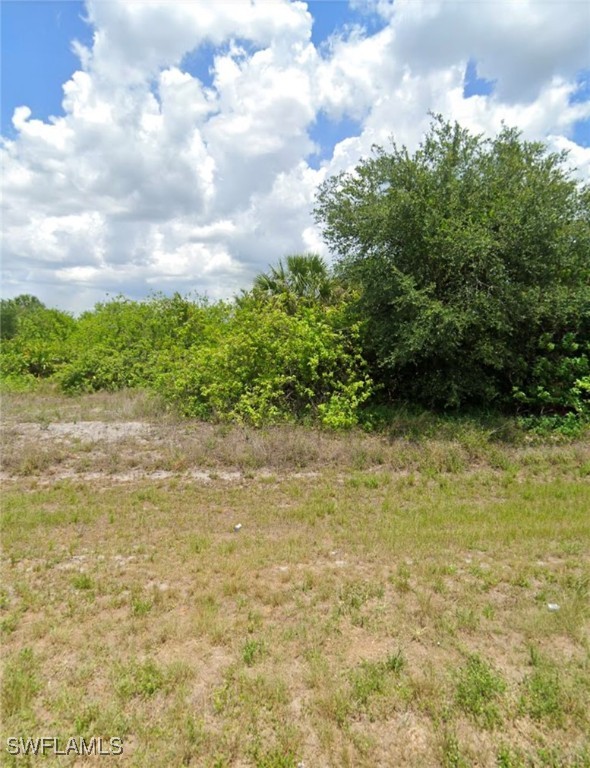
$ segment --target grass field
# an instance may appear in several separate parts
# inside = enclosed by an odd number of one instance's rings
[[[550,444],[504,443],[498,431],[467,423],[447,432],[408,422],[387,435],[335,434],[291,427],[259,431],[178,421],[145,397],[125,394],[74,399],[30,393],[3,397],[2,585],[0,596],[2,643],[2,764],[7,766],[96,764],[172,768],[177,766],[340,767],[590,766],[590,447],[588,443]],[[9,756],[7,737],[122,737],[124,754],[105,758]]]

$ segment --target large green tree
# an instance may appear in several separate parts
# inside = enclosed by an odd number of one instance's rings
[[[388,151],[378,148],[352,172],[328,178],[318,192],[316,215],[327,241],[338,257],[341,274],[360,288],[360,311],[366,319],[366,347],[384,385],[394,395],[432,405],[495,404],[519,401],[568,407],[590,372],[590,186],[578,184],[568,171],[566,155],[552,153],[541,143],[524,141],[516,130],[504,128],[494,140],[485,139],[436,116],[424,141],[414,153],[394,143]]]

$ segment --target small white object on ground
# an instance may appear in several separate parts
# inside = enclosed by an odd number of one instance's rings
[[[234,525],[234,530],[235,532],[239,532],[242,528],[242,524],[241,524],[237,523],[239,524]]]
[[[547,606],[548,610],[552,612],[554,612],[559,611],[560,607],[559,604],[555,603],[548,603]]]

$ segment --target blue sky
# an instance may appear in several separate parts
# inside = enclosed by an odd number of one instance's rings
[[[259,3],[157,0],[61,1],[1,0],[1,125],[4,184],[3,296],[34,292],[47,301],[78,312],[115,291],[140,298],[153,290],[198,290],[225,297],[248,284],[254,274],[290,251],[317,250],[329,257],[311,214],[316,187],[326,175],[353,167],[377,143],[385,144],[391,136],[413,149],[424,134],[432,110],[482,133],[494,134],[503,122],[518,127],[527,138],[546,140],[551,149],[567,149],[581,179],[590,175],[590,65],[587,32],[590,22],[590,5],[574,0],[560,4],[529,1],[505,4],[500,15],[494,2],[433,4],[425,0],[329,0],[292,4],[285,0]]]
[[[30,106],[34,117],[46,119],[51,115],[62,114],[62,86],[79,66],[79,61],[70,48],[73,38],[90,45],[92,38],[92,28],[82,20],[85,15],[84,4],[73,0],[62,2],[4,0],[0,3],[2,64],[1,77],[1,134],[6,135],[15,135],[11,123],[14,108],[24,104]]]
[[[87,46],[91,46],[93,29],[86,19],[85,3],[75,0],[2,0],[0,4],[2,64],[1,77],[1,134],[13,137],[12,115],[16,107],[25,104],[31,108],[33,117],[47,120],[50,116],[63,114],[61,103],[63,98],[62,86],[79,66],[79,60],[72,50],[71,41],[76,39]],[[378,16],[352,9],[343,0],[316,0],[307,4],[313,15],[312,40],[316,47],[326,42],[329,36],[346,25],[361,23],[374,30],[383,25]],[[210,85],[209,68],[216,49],[211,45],[205,45],[185,56],[184,65],[187,71]],[[325,141],[329,142],[347,135],[348,124],[336,131],[331,121],[319,120],[320,125],[326,124]],[[323,141],[324,131],[315,134]]]

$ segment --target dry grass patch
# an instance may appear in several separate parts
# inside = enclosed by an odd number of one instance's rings
[[[221,479],[231,481],[263,476],[272,481],[273,477],[302,473],[306,476],[328,469],[346,473],[346,481],[372,490],[391,481],[392,472],[405,478],[412,485],[416,472],[436,482],[485,468],[502,476],[504,482],[520,479],[573,475],[577,477],[590,477],[590,445],[583,441],[567,445],[531,444],[516,441],[509,429],[490,428],[467,421],[441,422],[423,417],[399,419],[388,431],[371,435],[358,430],[342,435],[325,430],[289,425],[257,429],[232,425],[194,422],[180,419],[151,394],[138,392],[98,393],[71,398],[49,389],[31,393],[2,395],[3,431],[2,469],[5,479],[21,476],[37,477],[46,482],[69,477],[95,481],[106,475],[115,482],[130,482],[146,477],[153,480],[174,476],[189,477],[204,482]]]
[[[99,471],[90,482],[76,464],[82,455],[101,456],[54,436],[46,444],[64,450],[73,475],[65,479],[52,467],[11,475],[3,495],[0,612],[4,671],[2,684],[3,740],[8,736],[121,736],[125,748],[117,764],[133,766],[252,766],[282,768],[299,765],[344,766],[589,766],[589,683],[590,486],[584,470],[588,446],[505,448],[505,467],[453,441],[445,464],[443,441],[421,443],[290,430],[252,432],[208,425],[175,425],[136,417],[150,435],[102,441],[107,456],[134,452],[139,469],[151,472],[170,447],[184,457],[182,468],[152,480],[138,473],[122,483]],[[295,453],[279,453],[280,435],[299,434],[302,444]],[[74,758],[45,759],[46,765],[76,765]],[[366,467],[357,463],[360,448],[372,457]],[[206,478],[190,476],[197,463],[207,470]]]

